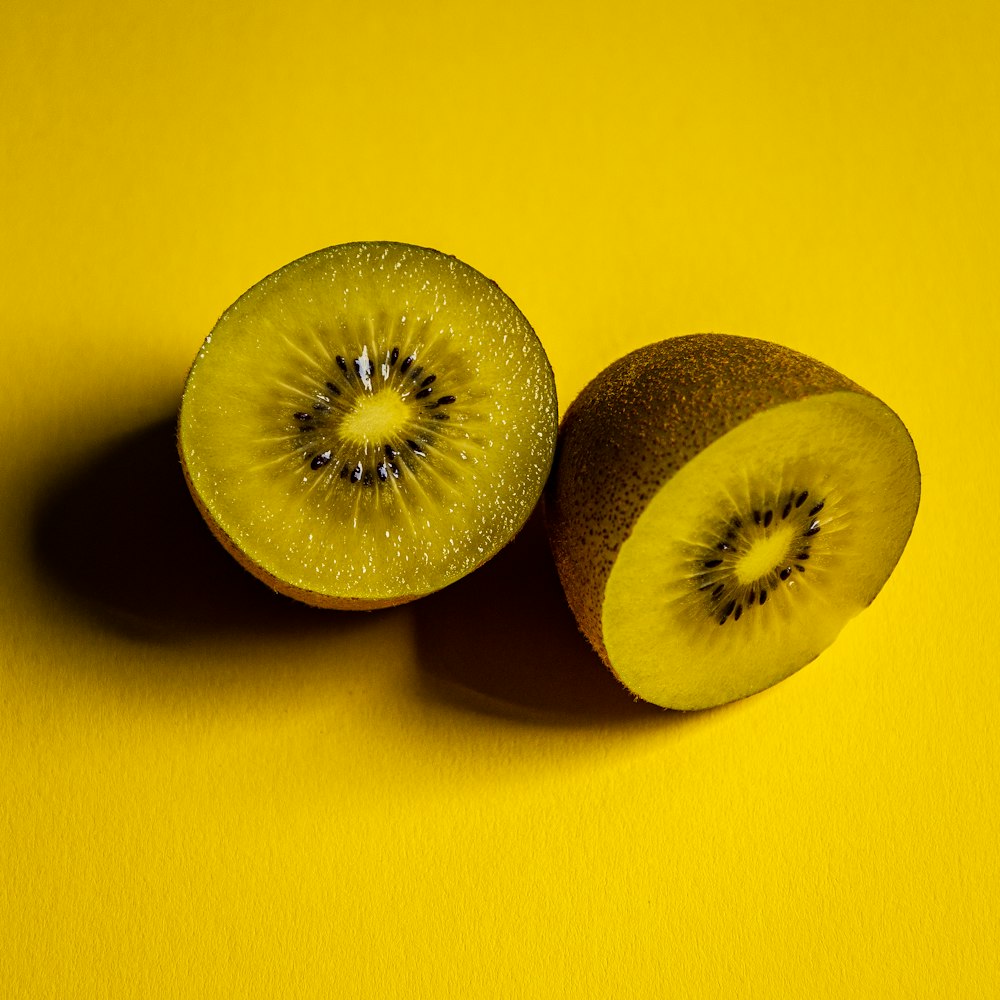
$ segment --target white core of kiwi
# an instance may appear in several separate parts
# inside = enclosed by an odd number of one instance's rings
[[[605,645],[615,672],[631,691],[655,704],[682,709],[726,703],[774,684],[817,656],[836,636],[844,624],[872,601],[898,561],[915,515],[913,495],[900,495],[893,484],[913,482],[917,474],[912,447],[900,445],[906,430],[892,411],[875,398],[853,392],[835,392],[781,405],[757,414],[716,440],[680,469],[651,500],[621,548],[606,585],[602,621]]]
[[[487,560],[519,530],[537,501],[553,457],[557,416],[554,381],[544,350],[523,315],[495,283],[451,256],[404,244],[376,243],[333,247],[301,258],[253,286],[224,314],[199,353],[188,378],[178,427],[188,481],[210,524],[246,566],[277,586],[314,603],[389,602],[438,590]]]

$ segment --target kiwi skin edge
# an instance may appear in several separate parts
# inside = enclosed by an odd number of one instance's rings
[[[526,504],[524,519],[538,503],[555,449],[558,411],[553,374],[542,345],[525,317],[495,281],[451,255],[426,247],[387,241],[341,244],[315,251],[285,265],[256,283],[225,310],[212,332],[220,328],[230,314],[259,304],[262,286],[275,287],[284,280],[287,294],[298,293],[297,287],[287,291],[287,278],[303,272],[295,270],[304,266],[307,280],[316,280],[316,273],[347,268],[359,268],[367,275],[373,265],[391,258],[397,269],[404,263],[412,262],[417,271],[457,289],[460,306],[467,292],[470,297],[465,310],[474,308],[478,316],[480,303],[499,309],[491,326],[502,332],[505,346],[510,333],[516,342],[528,341],[517,355],[529,357],[533,375],[536,371],[543,382],[531,383],[540,386],[538,417],[545,417],[543,455],[532,434],[529,451],[540,460],[520,469],[508,461],[503,479],[516,494],[517,503],[509,509],[519,512]],[[205,349],[204,345],[189,369],[178,415],[176,441],[185,481],[197,509],[221,545],[241,566],[276,592],[315,607],[345,610],[375,610],[403,604],[428,595],[460,577],[442,577],[442,573],[399,579],[394,585],[377,588],[354,587],[355,595],[327,592],[324,580],[315,580],[308,574],[289,575],[289,579],[269,562],[269,554],[249,545],[239,532],[244,526],[211,509],[196,487],[203,471],[189,449],[196,437],[184,415],[194,374]],[[511,540],[507,529],[515,524],[507,515],[502,531],[489,533],[478,550],[470,546],[463,551],[459,567],[462,576],[472,573]],[[514,443],[529,444],[529,437],[512,428]],[[431,314],[437,315],[438,299],[424,304]],[[446,394],[442,402],[455,403],[455,396]],[[480,506],[469,505],[465,509],[479,512]],[[435,379],[433,372],[424,385]],[[534,416],[527,426],[535,427]],[[336,359],[342,369],[344,358]],[[366,308],[373,309],[377,306],[369,302]],[[224,525],[234,528],[233,536]],[[436,390],[426,389],[419,396]],[[521,455],[516,448],[510,454]],[[406,361],[400,371],[406,372]]]
[[[752,416],[779,405],[829,393],[853,392],[877,399],[872,393],[820,361],[785,347],[757,339],[712,333],[683,336],[642,347],[613,363],[588,384],[570,406],[561,423],[554,465],[543,497],[547,533],[564,592],[581,630],[616,677],[604,642],[602,616],[605,588],[619,551],[650,500],[675,473],[710,444]]]
[[[213,518],[201,499],[191,480],[178,433],[177,444],[182,469],[188,489],[202,517],[215,537],[243,568],[268,586],[274,591],[314,607],[336,610],[374,611],[410,602],[422,595],[399,595],[392,598],[367,600],[331,596],[299,588],[280,580],[258,565],[252,562]]]

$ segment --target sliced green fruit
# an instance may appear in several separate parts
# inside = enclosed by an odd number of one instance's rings
[[[447,586],[490,558],[518,532],[538,500],[553,458],[558,416],[553,375],[541,343],[520,311],[495,283],[459,260],[430,249],[377,241],[336,246],[307,255],[258,282],[224,313],[200,350],[187,379],[179,419],[179,450],[192,494],[213,532],[243,565],[278,591],[319,606],[368,609],[399,603]]]
[[[609,667],[636,696],[665,707],[696,710],[754,694],[795,672],[829,645],[847,621],[874,599],[897,563],[911,531],[919,500],[920,478],[915,449],[902,421],[884,403],[822,363],[777,345],[745,338],[698,334],[644,347],[615,363],[586,387],[564,417],[557,461],[545,500],[551,543],[566,594],[581,627]]]

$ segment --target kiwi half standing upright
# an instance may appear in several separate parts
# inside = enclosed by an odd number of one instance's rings
[[[900,418],[875,396],[819,361],[778,345],[748,338],[706,334],[681,337],[641,348],[612,364],[583,390],[563,418],[555,466],[546,493],[546,514],[551,544],[566,594],[581,629],[610,668],[637,697],[667,708],[698,709],[730,702],[771,686],[812,660],[833,641],[845,623],[873,600],[893,570],[910,535],[919,502],[920,476],[914,445]]]
[[[495,283],[458,259],[431,249],[389,242],[336,245],[296,260],[255,284],[222,315],[197,355],[186,381],[179,417],[178,443],[184,472],[193,497],[215,535],[244,566],[276,590],[319,607],[371,609],[397,604],[445,587],[489,559],[517,533],[539,500],[554,454],[558,415],[553,375],[542,345],[524,316]]]

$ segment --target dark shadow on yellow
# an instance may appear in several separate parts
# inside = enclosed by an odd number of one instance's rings
[[[514,542],[485,566],[445,590],[403,607],[376,612],[335,612],[312,608],[275,593],[243,569],[210,534],[187,491],[176,450],[173,415],[109,443],[68,471],[44,492],[35,509],[32,541],[37,569],[50,586],[53,616],[72,610],[131,640],[168,647],[214,646],[228,642],[234,649],[261,640],[289,639],[290,648],[309,636],[323,643],[325,668],[355,641],[374,641],[380,622],[404,613],[415,622],[419,698],[439,706],[502,717],[577,725],[682,718],[634,700],[605,668],[578,631],[561,590],[537,511]]]
[[[665,711],[635,700],[609,672],[578,630],[565,599],[548,547],[540,510],[536,510],[516,539],[490,562],[450,587],[419,602],[415,610],[418,658],[423,674],[424,696],[461,704],[470,710],[505,716],[575,724],[680,720],[684,715]]]
[[[249,639],[285,633],[299,635],[312,631],[333,635],[348,621],[273,593],[229,556],[204,524],[186,488],[176,449],[173,415],[113,442],[56,482],[37,505],[33,528],[33,548],[39,570],[75,608],[122,634],[141,641],[181,645],[211,639]]]

